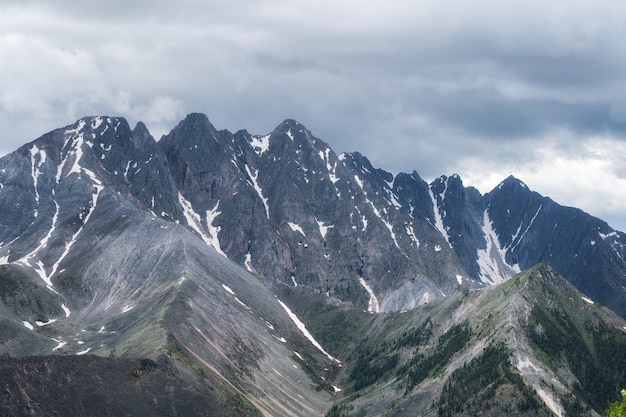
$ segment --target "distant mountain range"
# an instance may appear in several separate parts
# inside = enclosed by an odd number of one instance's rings
[[[157,143],[141,122],[132,130],[124,118],[90,117],[51,132],[0,159],[0,351],[7,356],[0,362],[0,381],[8,384],[2,412],[7,415],[93,415],[95,408],[103,415],[231,415],[299,416],[406,415],[499,415],[509,409],[520,415],[597,415],[626,385],[626,289],[625,234],[578,209],[563,206],[532,191],[521,181],[510,176],[484,196],[456,176],[443,176],[428,184],[416,173],[395,175],[373,167],[366,157],[356,152],[338,155],[297,121],[285,120],[268,136],[215,129],[204,114],[190,114]]]

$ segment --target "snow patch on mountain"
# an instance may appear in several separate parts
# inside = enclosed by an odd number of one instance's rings
[[[583,296],[582,295],[582,300],[587,303],[591,305],[594,305],[595,303],[594,301],[587,297]]]
[[[34,217],[37,218],[38,216],[38,209],[40,198],[38,187],[38,179],[41,174],[40,170],[42,166],[46,161],[47,157],[47,153],[43,149],[39,149],[35,144],[30,150],[31,162],[31,173],[33,180],[34,189],[35,195],[35,208]]]
[[[221,249],[219,240],[217,236],[220,229],[219,227],[214,227],[212,224],[215,218],[222,213],[218,211],[219,205],[219,200],[213,210],[206,211],[206,223],[209,230],[208,233],[204,229],[200,215],[194,211],[192,204],[179,192],[178,195],[179,203],[183,209],[183,213],[188,224],[194,231],[196,231],[206,244],[214,249],[220,254],[225,257],[227,256]]]
[[[96,130],[103,122],[104,121],[102,117],[94,117],[91,122],[91,126],[92,130]]]
[[[418,248],[420,247],[420,242],[415,232],[412,224],[411,223],[407,223],[406,222],[405,227],[407,234],[415,244],[417,249]]]
[[[35,321],[35,323],[38,327],[42,327],[47,326],[56,322],[58,320],[56,319],[50,319],[46,322],[39,321]]]
[[[95,191],[92,195],[91,200],[91,205],[88,210],[86,215],[82,218],[83,224],[74,234],[68,243],[65,244],[65,249],[57,261],[52,265],[52,269],[48,275],[48,279],[52,278],[59,268],[59,266],[71,251],[78,238],[82,232],[85,226],[88,222],[96,208],[96,205],[100,196],[100,194],[104,188],[100,182],[94,177],[91,179],[98,182],[94,186]]]
[[[340,178],[336,176],[336,171],[337,163],[331,165],[330,160],[330,156],[331,148],[327,147],[325,151],[319,151],[318,154],[320,158],[326,165],[326,169],[327,169],[330,181],[334,184],[338,182]]]
[[[246,164],[246,169],[249,179],[250,177],[251,184],[257,193],[263,203],[265,208],[266,214],[268,221],[270,218],[270,214],[268,202],[267,198],[264,197],[262,188],[259,186],[257,178],[258,178],[258,171],[253,172],[253,167],[252,169]]]
[[[253,266],[252,261],[252,257],[250,253],[248,253],[245,255],[245,259],[244,264],[247,270],[252,273],[258,273]]]
[[[316,219],[316,222],[318,225],[320,233],[323,239],[325,239],[329,229],[334,227],[334,225],[332,225],[326,226],[325,223],[320,221]]]
[[[208,236],[211,241],[211,246],[219,253],[225,257],[228,257],[221,249],[221,244],[219,240],[218,235],[221,229],[221,226],[214,226],[213,224],[216,219],[222,213],[219,210],[220,201],[217,201],[215,207],[211,210],[206,210],[206,223],[209,234]]]
[[[50,338],[54,341],[58,343],[57,346],[52,349],[53,352],[59,349],[60,349],[67,344],[67,342],[53,338]]]
[[[54,203],[56,208],[52,219],[50,228],[45,236],[40,241],[38,246],[30,253],[15,262],[17,264],[21,264],[33,268],[38,275],[45,283],[48,288],[54,291],[50,277],[52,276],[47,274],[44,264],[40,260],[34,263],[32,261],[37,258],[40,251],[47,247],[49,241],[55,231],[59,213],[59,206],[55,199]]]
[[[370,286],[368,284],[363,277],[359,277],[359,282],[368,293],[369,294],[368,311],[374,313],[378,313],[380,312],[380,308],[378,300],[374,292]]]
[[[252,137],[250,144],[255,152],[258,156],[262,156],[269,148],[270,140],[270,135],[263,136],[256,136]]]
[[[228,286],[224,284],[222,284],[222,288],[227,292],[232,295],[235,296],[235,294],[233,290]]]
[[[80,120],[76,129],[69,129],[64,132],[67,138],[63,147],[62,151],[66,152],[65,156],[60,165],[57,175],[57,183],[59,183],[65,169],[66,164],[71,160],[72,165],[68,172],[64,175],[67,176],[73,173],[77,173],[80,174],[81,170],[80,161],[83,155],[84,135],[83,130],[86,124],[85,120]]]
[[[398,243],[397,238],[393,230],[393,225],[388,222],[381,214],[372,201],[366,196],[366,201],[370,206],[375,215],[376,215],[389,231],[391,237],[396,247],[406,256],[407,255],[403,252]],[[363,191],[365,195],[365,191],[363,190]]]
[[[521,223],[516,232],[514,236],[512,237],[510,246],[512,250],[516,248],[523,240],[526,235],[532,226],[535,220],[539,214],[543,206],[544,205],[540,205],[535,214],[531,220],[529,224],[521,235],[518,234],[521,230],[523,223]],[[515,243],[515,245],[512,244]]]
[[[480,270],[479,274],[482,282],[489,284],[493,284],[501,282],[520,272],[519,265],[509,265],[506,261],[506,249],[501,247],[498,236],[493,228],[493,224],[489,216],[488,209],[485,209],[483,219],[483,233],[486,243],[485,249],[477,249],[477,260]]]
[[[450,247],[452,248],[449,237],[448,232],[443,223],[443,218],[439,209],[438,203],[436,198],[431,188],[428,186],[428,190],[432,203],[435,223],[434,226],[441,234]]]
[[[287,222],[288,226],[292,229],[292,231],[301,233],[304,236],[306,236],[301,226],[292,222]]]
[[[91,349],[92,348],[88,348],[84,350],[76,353],[76,355],[83,355],[88,353]]]
[[[304,324],[290,309],[287,305],[283,303],[280,299],[276,298],[278,302],[285,311],[296,326],[302,333],[311,343],[315,347],[329,359],[337,363],[341,363],[340,361],[329,354],[325,350],[306,328]]]
[[[93,185],[94,191],[91,195],[91,202],[86,212],[81,213],[79,217],[82,222],[81,226],[72,236],[69,242],[65,242],[65,249],[61,255],[53,265],[49,273],[41,260],[39,260],[33,264],[32,260],[34,260],[40,251],[45,248],[56,229],[56,225],[58,217],[59,206],[55,199],[56,210],[52,220],[52,224],[47,234],[40,242],[38,246],[34,251],[16,262],[21,264],[31,266],[42,279],[50,290],[56,292],[53,287],[51,279],[56,273],[61,263],[69,254],[72,248],[76,242],[84,227],[88,222],[96,208],[100,194],[104,188],[103,184],[92,171],[80,166],[79,162],[82,155],[82,131],[75,139],[78,141],[79,145],[73,148],[75,151],[75,159],[72,167],[68,175],[71,173],[85,174],[91,181]],[[59,167],[57,173],[57,183],[61,177],[64,165],[68,158],[66,158]],[[82,120],[79,126],[84,126],[85,122]]]

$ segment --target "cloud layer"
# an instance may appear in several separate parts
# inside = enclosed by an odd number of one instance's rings
[[[626,4],[609,0],[544,2],[397,0],[328,1],[236,0],[229,2],[179,0],[86,2],[5,0],[0,7],[0,154],[6,153],[52,129],[91,114],[123,115],[132,123],[143,120],[156,138],[168,132],[187,112],[204,111],[218,128],[242,129],[261,134],[269,132],[285,118],[296,118],[339,152],[357,150],[368,156],[375,165],[394,172],[417,170],[425,179],[458,172],[466,183],[486,192],[511,173],[535,190],[563,204],[577,206],[626,231],[626,43],[626,25],[622,25]]]

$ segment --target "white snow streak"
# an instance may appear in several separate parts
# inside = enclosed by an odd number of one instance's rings
[[[37,273],[42,279],[50,290],[55,291],[52,285],[51,279],[57,271],[60,264],[69,253],[73,245],[83,229],[84,225],[88,222],[96,206],[100,193],[104,187],[93,172],[81,167],[79,163],[83,155],[82,147],[84,143],[82,129],[85,125],[85,121],[81,120],[78,125],[77,129],[67,130],[65,133],[68,137],[63,148],[65,149],[70,141],[72,141],[71,150],[67,151],[66,155],[61,164],[59,165],[56,177],[57,184],[61,181],[66,163],[73,156],[72,166],[66,176],[76,172],[79,175],[85,174],[91,181],[94,185],[95,192],[92,195],[92,200],[88,212],[81,219],[84,223],[73,236],[69,242],[65,244],[65,250],[52,267],[50,273],[46,272],[45,266],[41,260],[34,265],[29,261],[37,255],[39,251],[46,247],[55,230],[59,211],[58,203],[54,201],[56,208],[51,227],[47,234],[40,242],[39,246],[31,253],[18,261],[18,263],[27,264],[34,268]]]
[[[78,136],[79,144],[75,152],[76,156],[69,174],[74,172],[80,175],[84,173],[91,180],[94,185],[95,191],[92,195],[92,200],[87,214],[80,219],[83,221],[83,226],[74,234],[69,242],[65,244],[65,250],[52,267],[50,273],[46,272],[45,266],[42,261],[38,261],[33,265],[30,261],[37,255],[39,251],[46,247],[55,230],[59,211],[59,204],[54,199],[56,210],[52,220],[52,225],[46,236],[41,240],[38,246],[34,251],[16,262],[19,263],[30,265],[46,284],[49,289],[55,292],[51,280],[57,271],[60,264],[69,253],[76,240],[83,229],[84,225],[88,222],[96,206],[100,194],[104,187],[100,181],[98,180],[93,172],[81,167],[78,163],[82,154],[82,150],[78,151],[82,145],[82,133]],[[67,157],[59,167],[57,174],[57,182],[60,180]]]
[[[369,294],[368,311],[374,313],[379,313],[380,311],[379,303],[377,298],[374,292],[370,286],[367,283],[363,277],[359,277],[359,282]]]
[[[248,271],[252,273],[257,273],[252,264],[252,258],[250,253],[248,253],[245,255],[245,259],[244,264]]]
[[[582,300],[587,303],[593,305],[596,303],[592,300],[584,296],[582,296]]]
[[[38,209],[40,198],[38,190],[38,179],[41,174],[40,167],[46,162],[47,156],[46,152],[40,149],[35,145],[30,149],[31,163],[31,173],[33,180],[35,195],[35,203],[36,203],[34,215],[36,217],[38,217]],[[38,162],[36,162],[36,156],[40,156]]]
[[[209,234],[209,238],[211,242],[211,246],[219,253],[225,257],[227,257],[225,253],[221,250],[221,246],[220,242],[218,238],[218,234],[222,227],[219,226],[214,226],[213,223],[217,217],[222,213],[219,211],[219,207],[220,201],[218,201],[213,209],[206,211],[206,223],[208,230]]]
[[[257,178],[258,178],[258,170],[253,175],[252,169],[246,164],[246,170],[254,188],[259,196],[264,205],[266,213],[267,219],[270,220],[270,214],[268,202],[267,198],[264,197],[262,188],[259,186]]]
[[[542,208],[541,204],[533,217],[530,222],[528,226],[519,238],[518,240],[518,236],[522,226],[522,224],[521,223],[516,232],[511,241],[511,246],[510,244],[511,250],[513,250],[518,246],[520,242],[522,242],[525,236],[528,232],[540,212]],[[517,242],[513,247],[512,245],[517,240]]]
[[[224,284],[222,284],[222,288],[230,294],[234,296],[235,296],[235,294],[231,288]]]
[[[391,237],[394,242],[395,246],[406,256],[402,250],[399,245],[391,224],[383,218],[379,210],[375,206],[372,201],[367,198],[367,194],[363,188],[363,184],[359,177],[355,175],[355,179],[362,190],[367,202],[370,206],[374,212],[376,216],[380,219],[389,231]],[[363,230],[365,230],[367,224],[363,216],[364,224],[365,226]]]
[[[483,233],[486,240],[486,248],[477,250],[478,262],[480,269],[480,278],[482,282],[489,284],[493,284],[501,282],[506,279],[510,278],[515,273],[520,273],[519,265],[512,265],[507,264],[505,259],[506,251],[500,245],[498,237],[494,229],[488,213],[488,209],[484,210],[483,229]]]
[[[604,240],[605,240],[610,237],[617,237],[618,235],[616,231],[613,231],[608,234],[604,234],[600,232],[598,232],[599,236]]]
[[[337,164],[331,165],[330,162],[330,155],[331,149],[327,147],[325,151],[319,151],[318,155],[319,155],[321,159],[326,165],[327,170],[329,174],[329,178],[332,183],[334,184],[339,181],[339,179],[336,175],[336,168]]]
[[[323,239],[325,239],[328,231],[328,229],[335,227],[333,226],[335,225],[325,226],[324,222],[320,222],[320,221],[316,219],[316,222],[318,225],[320,233]]]
[[[219,205],[219,200],[214,209],[206,212],[206,221],[209,232],[206,232],[202,224],[202,220],[199,214],[195,212],[190,201],[186,200],[179,191],[178,196],[185,217],[189,226],[195,231],[196,231],[206,244],[214,249],[220,254],[225,257],[227,256],[221,249],[219,240],[217,236],[220,228],[212,225],[214,219],[222,213],[218,211]]]
[[[327,353],[324,349],[315,339],[306,328],[304,324],[300,320],[289,308],[287,305],[277,298],[278,303],[280,304],[297,327],[303,334],[312,344],[316,348],[331,360],[332,360],[338,363],[342,363],[341,362]]]
[[[412,239],[418,249],[420,246],[420,242],[415,232],[412,224],[406,222],[405,227],[408,236]]]
[[[95,130],[103,123],[103,119],[100,117],[95,117],[92,121],[91,126],[93,130]]]
[[[393,190],[387,190],[388,194],[390,198],[390,202],[396,209],[397,210],[398,210],[403,207],[402,206],[399,201],[398,202],[396,195],[391,191]]]
[[[59,344],[54,348],[53,347],[53,352],[59,349],[60,349],[67,344],[67,342],[60,340],[58,340],[53,338],[51,339],[55,341]]]
[[[23,325],[30,330],[34,330],[34,326],[28,322],[27,321],[23,321]]]
[[[68,160],[70,157],[74,156],[74,159],[72,169],[65,175],[68,175],[73,172],[79,172],[79,167],[76,169],[78,162],[82,156],[83,132],[81,132],[86,123],[82,120],[80,120],[77,129],[71,129],[64,131],[67,138],[62,149],[62,151],[66,149],[70,141],[72,141],[72,150],[68,150],[58,169],[56,178],[56,182],[59,183]]]
[[[49,275],[49,280],[56,273],[60,264],[69,253],[71,249],[87,223],[95,210],[98,198],[103,188],[102,184],[95,176],[91,171],[85,170],[84,171],[90,178],[94,183],[94,187],[96,192],[92,194],[92,201],[89,210],[83,219],[83,224],[73,236],[69,243],[65,243],[65,249],[60,258],[55,262]]]
[[[76,353],[76,355],[83,355],[87,353],[91,350],[91,348],[87,348],[87,349]]]
[[[356,175],[354,176],[355,180],[362,190],[364,191],[363,188],[363,183],[361,179]]]
[[[291,222],[287,222],[288,226],[292,229],[292,231],[301,233],[303,236],[307,236],[306,235],[301,227],[297,224]]]
[[[39,252],[47,246],[50,239],[55,230],[59,212],[59,206],[55,199],[54,201],[56,209],[55,213],[53,217],[51,226],[46,236],[42,239],[37,247],[33,251],[14,263],[31,266],[45,283],[48,288],[54,291],[51,280],[51,275],[53,274],[48,275],[45,270],[45,267],[41,261],[39,261],[33,265],[30,261],[36,257]]]
[[[51,324],[57,321],[57,319],[49,319],[48,322],[35,321],[35,324],[39,327],[43,327]]]
[[[65,306],[65,304],[62,304],[61,307],[64,311],[65,312],[65,316],[66,318],[70,316],[71,312],[68,307]]]
[[[442,235],[447,243],[452,248],[447,230],[444,225],[442,216],[439,210],[438,204],[434,194],[430,187],[428,187],[429,194],[433,205],[433,211],[435,218],[435,226],[437,230],[439,230]]]

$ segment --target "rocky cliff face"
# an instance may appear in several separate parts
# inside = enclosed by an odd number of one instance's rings
[[[467,288],[498,282],[541,261],[551,265],[587,295],[625,315],[624,291],[626,267],[623,257],[624,234],[610,229],[607,224],[578,210],[563,207],[531,191],[517,179],[509,178],[484,197],[472,187],[466,188],[459,176],[441,177],[428,184],[415,173],[394,175],[376,168],[360,153],[338,155],[325,143],[292,119],[282,123],[270,135],[256,136],[244,131],[233,133],[215,129],[204,114],[191,114],[157,144],[141,123],[132,131],[123,118],[88,118],[48,134],[2,159],[0,208],[7,213],[0,230],[2,243],[0,255],[8,261],[32,267],[47,284],[71,251],[72,239],[60,240],[56,228],[75,238],[101,198],[113,192],[121,203],[144,211],[156,218],[189,226],[204,242],[233,261],[263,275],[290,285],[303,285],[362,307],[398,311]]]

